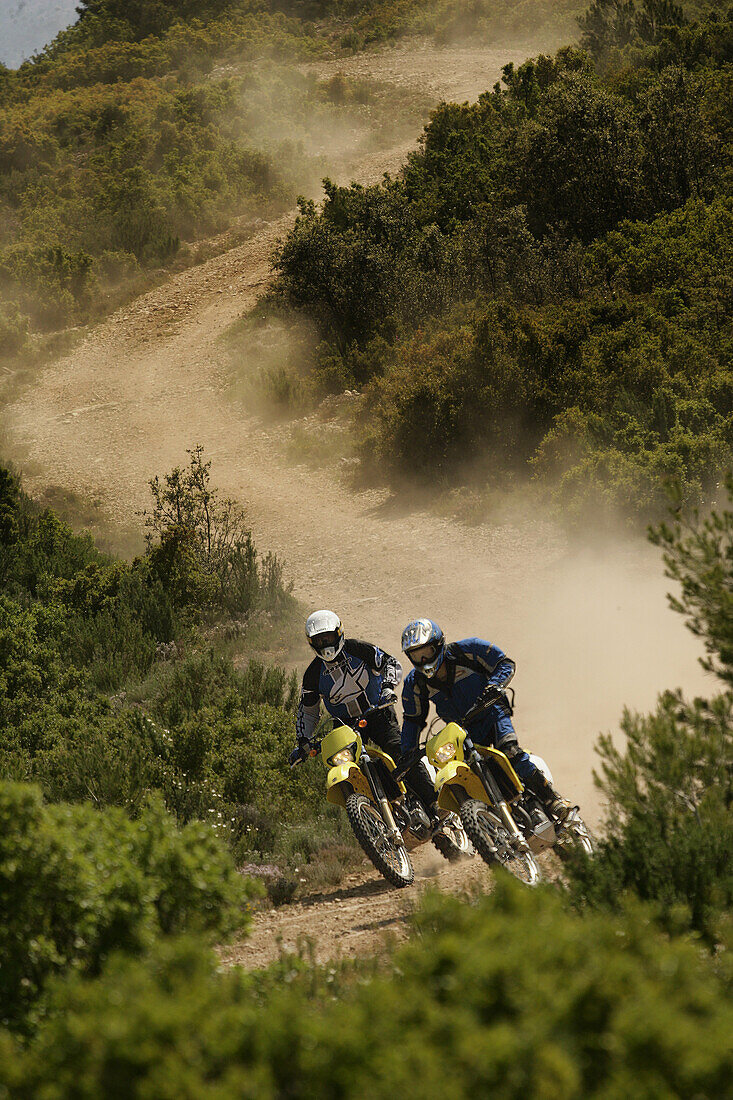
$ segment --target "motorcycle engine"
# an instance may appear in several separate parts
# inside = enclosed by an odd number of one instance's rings
[[[430,820],[422,806],[415,796],[409,791],[404,802],[405,815],[407,818],[407,827],[417,840],[423,841],[429,838],[430,834]]]
[[[554,846],[557,839],[553,823],[537,801],[533,800],[526,808],[532,823],[532,828],[526,835],[527,842],[532,852],[536,854]]]

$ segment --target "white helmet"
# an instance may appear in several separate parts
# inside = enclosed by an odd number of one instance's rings
[[[327,610],[321,610],[313,613],[308,617],[306,624],[306,636],[309,643],[321,659],[327,662],[333,662],[342,651],[345,639],[341,621],[335,613]]]

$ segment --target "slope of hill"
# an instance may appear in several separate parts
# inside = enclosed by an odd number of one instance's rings
[[[520,339],[545,356],[543,400],[587,332],[563,293],[594,249],[616,277],[588,312],[623,329],[625,342],[601,341],[566,383],[580,392],[589,365],[602,366],[625,399],[597,417],[626,414],[631,455],[661,368],[631,355],[646,324],[683,378],[690,343],[673,339],[694,321],[716,355],[726,337],[730,302],[728,210],[724,194],[644,209],[626,226],[623,205],[654,193],[634,136],[672,51],[693,45],[698,61],[680,79],[701,82],[694,138],[725,167],[729,78],[727,24],[680,30],[677,7],[664,0],[594,2],[595,66],[572,50],[524,64],[522,56],[419,39],[345,59],[343,75],[318,55],[353,25],[345,17],[310,35],[301,15],[399,16],[415,13],[412,2],[288,4],[289,20],[267,3],[238,4],[239,23],[224,0],[87,0],[86,43],[71,34],[44,60],[2,83],[13,124],[3,179],[3,280],[27,287],[38,274],[68,292],[69,318],[82,317],[85,259],[29,247],[34,230],[84,235],[92,272],[117,231],[128,227],[133,260],[161,283],[100,321],[74,351],[20,381],[4,422],[4,445],[22,456],[38,497],[81,500],[89,516],[138,522],[144,504],[150,543],[132,562],[111,559],[26,495],[10,470],[0,470],[0,1098],[187,1097],[378,1097],[389,1091],[457,1099],[489,1092],[508,1097],[725,1096],[731,1079],[732,650],[730,611],[733,511],[683,519],[658,534],[696,639],[669,618],[659,562],[635,539],[600,528],[579,548],[524,495],[509,518],[467,527],[430,510],[444,439],[429,418],[453,385],[471,415],[487,376],[521,399],[534,376],[529,351],[510,369]],[[231,662],[277,628],[301,633],[278,556],[256,554],[252,538],[286,556],[297,593],[312,606],[333,603],[351,630],[398,652],[400,627],[417,613],[433,613],[452,636],[488,632],[516,658],[520,739],[549,756],[561,788],[590,807],[593,742],[598,727],[614,728],[623,701],[632,708],[598,746],[608,823],[595,860],[567,863],[568,886],[528,891],[475,863],[439,871],[420,852],[421,877],[462,896],[424,895],[415,913],[361,868],[335,890],[355,855],[342,815],[323,801],[321,768],[287,769],[297,682],[282,670]],[[415,419],[413,443],[396,431],[406,467],[423,458],[430,494],[349,489],[331,447],[328,406],[302,423],[300,438],[325,443],[326,465],[316,473],[285,447],[283,421],[263,420],[251,404],[266,357],[283,392],[301,393],[282,368],[293,323],[252,325],[277,236],[293,225],[294,213],[252,229],[248,241],[212,240],[213,255],[169,277],[176,252],[156,253],[156,234],[187,216],[192,241],[205,227],[199,208],[208,193],[223,225],[252,195],[236,192],[242,133],[225,132],[230,90],[268,100],[253,60],[266,44],[298,60],[283,117],[316,101],[365,109],[363,80],[398,74],[402,101],[415,79],[421,101],[481,94],[477,105],[442,105],[398,181],[379,182],[382,169],[398,170],[409,140],[384,129],[390,98],[370,117],[383,145],[367,157],[359,142],[336,166],[361,187],[328,186],[327,216],[306,204],[297,232],[321,231],[336,310],[315,317],[332,343],[316,353],[319,382],[374,375],[373,448],[387,466],[388,403]],[[710,427],[699,393],[664,392],[652,409],[686,462]],[[231,857],[270,881],[274,901],[302,894],[293,909],[258,911],[252,941],[208,954],[205,941],[252,923],[253,885],[235,871]],[[530,191],[513,155],[549,148],[557,167],[574,154],[579,175],[553,191],[551,171]],[[665,150],[663,135],[690,136],[687,100],[659,95],[662,107],[644,130],[646,150]],[[481,295],[443,276],[467,256],[484,266]],[[707,373],[705,397],[731,413],[725,362]],[[673,20],[650,55],[635,38],[655,14]],[[509,417],[477,449],[504,457],[516,423]],[[585,125],[577,150],[560,123],[578,96]],[[695,660],[702,644],[725,691],[715,697]],[[199,440],[207,444],[218,484],[249,510],[213,494]],[[230,57],[212,46],[225,25],[239,39]],[[125,208],[126,190],[136,180],[148,204]],[[681,692],[656,693],[676,681],[707,697],[688,702]],[[417,932],[396,954],[384,935]],[[394,323],[390,294],[412,307]],[[350,392],[341,399],[363,418],[366,405]],[[487,92],[505,61],[505,88]],[[333,316],[353,339],[332,339]],[[83,219],[81,180],[94,200]],[[385,293],[374,308],[375,270]],[[670,143],[679,164],[690,145]],[[247,26],[251,62],[240,56]],[[470,5],[480,21],[492,4]],[[300,288],[318,284],[309,266]]]
[[[685,498],[698,501],[713,490],[733,456],[733,422],[729,400],[733,313],[730,294],[731,257],[733,13],[689,21],[675,5],[646,2],[638,7],[598,3],[585,19],[584,51],[570,48],[503,69],[504,86],[488,90],[473,104],[441,105],[399,176],[368,189],[328,186],[322,207],[307,203],[277,257],[277,300],[307,316],[323,339],[311,361],[314,390],[364,389],[362,457],[367,474],[399,482],[405,472],[431,486],[485,485],[490,493],[537,476],[557,490],[560,505],[590,523],[600,504],[644,517],[666,507],[665,481],[676,479]]]

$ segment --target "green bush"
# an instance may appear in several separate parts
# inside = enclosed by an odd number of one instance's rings
[[[503,475],[519,466],[518,455],[541,430],[544,411],[534,378],[517,358],[505,320],[489,308],[479,322],[436,327],[436,331],[418,335],[400,347],[396,358],[367,392],[368,410],[361,453],[372,470],[383,464],[395,464],[410,477],[423,477],[434,485],[436,477],[461,479],[470,466]]]
[[[461,1098],[490,1091],[503,1097],[562,1096],[569,1100],[618,1096],[725,1096],[733,1066],[728,1038],[733,1025],[729,979],[714,970],[690,944],[663,940],[639,909],[619,919],[591,914],[581,919],[566,913],[551,893],[500,881],[494,895],[472,904],[434,894],[423,903],[415,918],[420,933],[375,975],[373,967],[315,972],[297,961],[280,964],[271,975],[214,974],[211,962],[185,944],[158,952],[144,963],[115,960],[98,981],[71,980],[55,994],[54,1013],[25,1052],[10,1052],[2,1072],[13,1097],[95,1097],[113,1089],[127,1096],[309,1097],[377,1097],[392,1089],[414,1096],[416,1084],[427,1097]]]
[[[136,5],[97,3],[86,5],[81,19],[17,72],[5,71],[0,89],[4,123],[0,144],[0,289],[5,303],[0,324],[3,354],[14,356],[25,349],[24,330],[47,331],[85,322],[120,299],[109,291],[142,286],[141,273],[175,262],[183,243],[221,230],[231,215],[279,208],[294,197],[271,156],[258,148],[255,96],[268,88],[264,78],[201,80],[215,58],[241,50],[245,57],[284,52],[307,52],[311,47],[301,22],[267,10],[268,5],[219,3],[185,6],[162,3]]]
[[[730,465],[733,429],[729,363],[733,336],[726,299],[726,272],[733,261],[730,198],[707,205],[692,200],[682,209],[648,223],[625,223],[580,257],[582,297],[570,293],[572,252],[556,251],[552,243],[534,249],[522,236],[527,223],[514,217],[514,252],[498,224],[492,223],[492,266],[487,292],[495,285],[494,300],[461,307],[397,341],[390,357],[380,347],[380,372],[368,388],[362,456],[373,470],[428,472],[454,484],[464,467],[504,485],[508,474],[533,471],[556,483],[566,516],[605,499],[634,513],[666,510],[666,480],[678,479],[685,499],[700,499]],[[360,362],[370,363],[369,345]],[[517,256],[525,281],[516,272]]]
[[[731,736],[733,699],[726,695],[709,702],[685,703],[680,693],[666,693],[652,715],[625,714],[622,727],[626,740],[623,750],[615,747],[609,736],[601,738],[598,749],[601,760],[599,784],[607,805],[604,834],[595,859],[578,863],[572,873],[571,897],[585,906],[618,908],[627,893],[656,904],[658,918],[672,933],[693,928],[713,947],[721,942],[722,924],[733,903],[733,740]]]
[[[667,575],[680,584],[680,597],[669,597],[672,608],[685,615],[689,629],[704,642],[708,657],[703,663],[707,670],[716,674],[729,688],[733,687],[733,510],[733,474],[729,472],[723,485],[727,496],[727,507],[719,506],[704,517],[695,510],[689,515],[680,514],[674,523],[666,523],[651,532],[652,541],[663,548]]]
[[[340,18],[355,19],[363,6],[274,0],[213,0],[204,4],[154,0],[150,3],[92,0],[81,7],[81,18],[17,71],[0,69],[3,128],[0,137],[0,292],[4,302],[0,326],[3,356],[34,353],[24,334],[85,324],[148,284],[156,267],[179,267],[197,258],[191,243],[223,231],[234,217],[268,217],[295,200],[298,187],[314,185],[323,173],[322,135],[324,128],[351,126],[358,132],[377,129],[384,118],[388,134],[396,128],[392,90],[359,82],[342,87],[277,64],[330,51],[343,26]]]
[[[210,482],[210,463],[205,463],[199,447],[191,461],[198,480],[194,486],[189,475],[178,468],[161,481],[153,479],[155,506],[149,515],[149,552],[129,564],[114,560],[99,552],[88,535],[77,535],[50,510],[41,511],[23,492],[15,475],[0,466],[0,588],[21,605],[33,600],[43,604],[43,623],[23,627],[42,638],[46,649],[55,647],[73,667],[87,670],[95,687],[111,691],[151,671],[160,645],[185,640],[195,623],[266,612],[276,619],[292,614],[294,602],[284,584],[282,563],[273,554],[258,555],[240,509],[231,501],[222,501]]]
[[[0,470],[0,778],[39,783],[47,800],[120,807],[134,820],[144,813],[150,791],[159,791],[180,825],[197,820],[208,822],[241,862],[278,862],[279,873],[291,875],[331,845],[342,845],[347,832],[343,816],[325,803],[321,769],[288,769],[297,687],[295,675],[254,660],[236,669],[229,654],[233,642],[248,645],[250,622],[262,614],[272,626],[287,625],[296,605],[282,583],[282,564],[272,555],[258,557],[239,510],[209,486],[209,466],[196,449],[192,472],[178,470],[157,482],[148,553],[130,564],[101,555],[88,536],[76,536],[53,512],[37,509],[8,468]],[[296,824],[315,838],[311,847],[291,835]]]
[[[9,354],[14,355],[23,350],[27,343],[29,318],[21,313],[17,305],[3,306],[0,310],[0,346],[6,349]]]
[[[88,806],[44,806],[37,788],[0,782],[0,994],[4,1025],[18,1027],[27,1022],[52,975],[69,970],[88,975],[97,973],[111,952],[139,953],[148,949],[157,937],[190,930],[217,937],[242,926],[246,919],[245,903],[252,894],[250,885],[237,875],[230,858],[207,826],[196,824],[179,831],[160,805],[152,802],[133,822],[119,809],[100,812]]]
[[[217,489],[211,485],[210,462],[205,462],[202,446],[189,450],[190,462],[187,470],[177,467],[162,479],[155,477],[150,482],[154,506],[142,513],[148,532],[148,565],[153,576],[157,578],[178,609],[192,608],[198,611],[210,608],[230,614],[247,614],[260,609],[277,612],[293,605],[284,587],[282,565],[272,553],[258,558],[242,507],[231,499],[222,499]]]

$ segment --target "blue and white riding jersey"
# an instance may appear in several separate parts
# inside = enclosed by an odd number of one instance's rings
[[[446,722],[455,721],[461,724],[488,684],[503,687],[509,683],[515,672],[515,663],[498,647],[479,638],[473,637],[448,644],[444,661],[448,676],[445,682],[427,678],[419,670],[413,669],[405,678],[402,695],[403,709],[402,747],[405,752],[418,744],[420,735],[427,722],[430,703],[434,704],[438,716]],[[497,744],[504,738],[515,733],[506,707],[500,703],[488,710],[469,726],[471,735],[478,743]]]
[[[353,639],[346,639],[343,649],[335,662],[325,662],[317,656],[311,663],[304,674],[301,694],[296,716],[296,731],[299,739],[311,737],[319,721],[321,699],[329,714],[337,721],[342,722],[358,717],[377,703],[384,687],[396,688],[402,676],[402,667],[397,660],[376,646]]]

